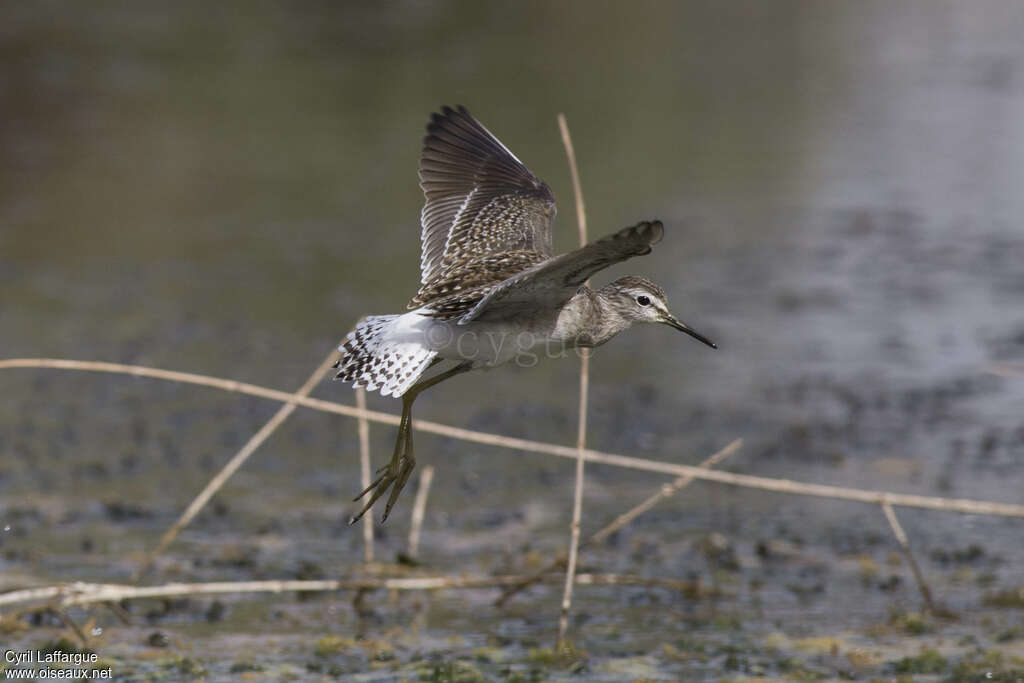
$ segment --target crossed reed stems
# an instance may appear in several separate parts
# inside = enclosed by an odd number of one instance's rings
[[[499,607],[528,586],[559,579],[555,572],[565,567],[557,648],[571,648],[566,637],[574,585],[633,585],[658,586],[691,593],[697,589],[692,582],[612,574],[576,574],[577,559],[581,548],[601,543],[647,511],[699,479],[755,489],[851,501],[879,505],[911,569],[927,610],[942,614],[910,547],[909,540],[895,513],[895,506],[987,515],[1024,517],[1024,505],[913,495],[815,484],[726,472],[712,468],[740,449],[742,442],[738,438],[694,467],[586,449],[589,368],[589,354],[582,355],[579,389],[579,413],[575,448],[463,429],[421,420],[413,420],[413,428],[466,441],[575,459],[576,464],[570,537],[567,551],[533,574],[472,577],[363,578],[350,580],[175,583],[156,586],[137,586],[159,557],[227,481],[299,406],[357,418],[362,485],[367,486],[370,478],[369,422],[398,425],[398,415],[367,410],[364,389],[356,389],[356,406],[308,397],[338,357],[333,350],[297,391],[291,393],[215,377],[125,364],[56,359],[29,358],[0,360],[0,369],[37,368],[93,371],[133,375],[200,385],[277,401],[283,405],[214,476],[144,558],[134,574],[131,585],[74,583],[17,590],[0,594],[0,606],[31,605],[3,616],[19,616],[27,612],[53,612],[85,643],[89,637],[67,614],[66,607],[98,603],[106,605],[124,622],[130,619],[118,603],[123,599],[204,594],[303,591],[356,591],[357,597],[369,589],[420,590],[497,587],[505,589],[494,603]],[[580,543],[585,466],[586,461],[674,475],[676,478]],[[580,244],[587,242],[586,216],[572,141],[564,115],[557,117],[572,177]],[[416,558],[433,469],[424,466],[413,508],[408,555]],[[373,519],[369,515],[363,519],[364,563],[374,563]],[[1002,376],[1024,378],[1024,369],[994,364],[989,371]]]

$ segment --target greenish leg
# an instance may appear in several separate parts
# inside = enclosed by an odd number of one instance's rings
[[[370,499],[360,511],[350,520],[350,524],[359,520],[373,505],[381,497],[391,488],[391,492],[381,521],[386,521],[393,506],[407,482],[415,465],[412,440],[411,415],[412,406],[419,393],[441,382],[471,369],[471,363],[463,363],[432,378],[413,385],[402,397],[402,414],[400,419],[399,430],[392,458],[389,464],[378,470],[378,477],[353,500],[357,501],[372,492]]]

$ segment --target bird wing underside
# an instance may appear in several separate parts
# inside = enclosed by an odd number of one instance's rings
[[[482,318],[495,319],[509,317],[526,310],[559,308],[569,300],[591,275],[611,265],[635,256],[649,254],[652,246],[663,237],[663,224],[659,221],[643,222],[615,233],[576,250],[545,260],[515,274],[486,290],[475,304],[460,317],[460,325]]]
[[[421,215],[422,232],[421,283],[428,289],[442,273],[472,258],[511,251],[530,251],[551,257],[551,226],[555,213],[554,198],[548,186],[531,173],[502,143],[460,106],[456,110],[445,106],[440,114],[434,114],[428,125],[419,167],[420,184],[426,199]]]

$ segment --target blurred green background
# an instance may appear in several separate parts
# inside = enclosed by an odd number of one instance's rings
[[[727,466],[748,473],[930,494],[1019,502],[1024,473],[1024,382],[994,378],[989,363],[1024,361],[1024,126],[1024,6],[1016,2],[792,2],[3,3],[0,21],[0,357],[42,356],[130,362],[296,389],[360,315],[401,311],[418,284],[419,193],[416,166],[427,116],[443,104],[464,104],[554,190],[560,204],[555,247],[568,250],[576,241],[571,189],[554,116],[566,113],[576,146],[593,238],[648,217],[665,221],[666,238],[651,255],[600,274],[599,282],[630,272],[661,282],[679,316],[721,344],[717,353],[663,328],[634,330],[597,351],[593,365],[590,442],[596,448],[692,464],[739,435],[748,444]],[[42,371],[0,373],[0,510],[13,529],[0,538],[7,584],[75,578],[122,579],[202,484],[276,409],[265,402],[143,380]],[[863,584],[848,563],[896,549],[877,510],[703,486],[636,523],[613,548],[590,558],[596,568],[661,576],[706,576],[709,569],[690,544],[712,530],[725,534],[739,557],[735,608],[754,620],[751,633],[828,622],[841,605],[853,630],[883,618],[893,602],[913,607],[917,596],[904,566],[898,588]],[[359,562],[359,535],[344,524],[358,480],[354,423],[300,410],[228,486],[161,564],[162,577],[189,579],[335,575]],[[567,537],[573,464],[420,435],[416,455],[439,470],[424,532],[424,557],[434,571],[520,569],[516,557],[560,548]],[[565,361],[468,375],[425,395],[416,415],[465,427],[563,443],[574,441],[577,363]],[[904,522],[924,553],[978,543],[983,557],[968,569],[990,582],[959,581],[948,561],[927,566],[946,600],[972,615],[962,628],[983,641],[994,618],[979,607],[990,586],[1023,583],[1019,522],[907,511]],[[552,630],[555,594],[540,591],[514,620],[486,607],[487,597],[449,597],[454,612],[423,623],[426,634],[474,633],[520,657]],[[613,630],[631,653],[684,617],[637,603],[631,594],[593,589],[578,598],[590,650],[607,652]],[[593,466],[588,472],[587,529],[658,487],[658,478]],[[765,538],[806,542],[816,560],[775,568],[755,551]],[[380,533],[385,558],[402,548],[410,500]],[[374,460],[386,458],[394,430],[373,428]],[[326,382],[315,395],[351,402],[350,389]],[[310,632],[354,615],[303,616]],[[649,666],[658,675],[692,666],[662,656]],[[257,628],[240,616],[218,631]],[[373,396],[370,407],[396,411],[394,402]],[[265,656],[283,667],[292,660],[270,648]],[[385,609],[381,629],[403,620]],[[480,600],[477,618],[462,600]]]

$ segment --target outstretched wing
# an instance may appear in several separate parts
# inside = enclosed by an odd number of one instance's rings
[[[636,256],[650,253],[651,246],[662,239],[664,228],[660,221],[645,221],[575,250],[541,262],[506,279],[489,290],[458,322],[464,324],[485,316],[505,317],[524,310],[559,307],[569,300],[592,274],[613,264]]]
[[[463,107],[455,109],[443,106],[441,114],[433,114],[428,125],[419,167],[420,184],[426,199],[421,215],[422,230],[421,283],[427,286],[442,272],[477,257],[510,251],[532,251],[551,256],[551,226],[555,213],[554,198],[548,186],[532,174],[517,158]]]

